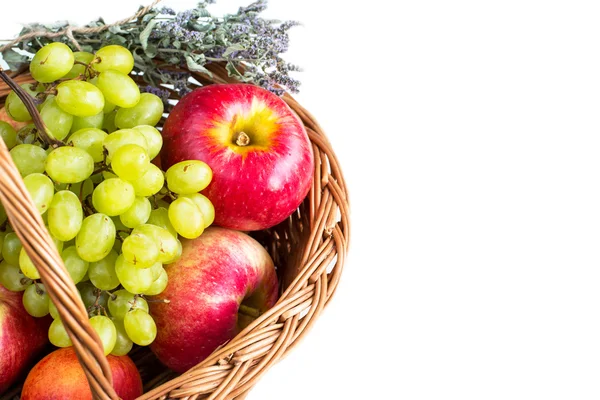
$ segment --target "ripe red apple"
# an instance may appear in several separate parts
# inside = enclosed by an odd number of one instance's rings
[[[274,305],[278,298],[278,283],[273,261],[265,249],[254,239],[242,232],[218,227],[209,227],[199,238],[192,240],[182,240],[183,250],[181,258],[176,262],[165,267],[169,277],[168,287],[156,298],[170,302],[150,302],[150,310],[157,324],[158,334],[151,346],[152,350],[165,365],[178,372],[183,372],[199,363],[225,342],[231,339],[257,316],[252,311],[264,312]]]
[[[47,333],[51,318],[34,318],[27,313],[22,304],[22,292],[12,292],[0,285],[0,394],[7,390],[32,362],[48,342]]]
[[[31,370],[24,383],[20,400],[50,400],[59,399],[82,400],[92,400],[92,394],[86,377],[73,348],[69,347],[56,350],[45,357]],[[143,388],[140,375],[133,361],[127,356],[114,356],[107,356],[112,374],[115,391],[122,400],[131,400],[135,399],[143,394]]]
[[[205,161],[213,170],[213,181],[203,192],[215,205],[215,225],[245,231],[266,229],[283,221],[296,210],[309,191],[313,177],[314,168],[312,147],[302,122],[282,99],[269,91],[250,84],[222,84],[202,87],[185,96],[172,110],[162,130],[164,142],[161,152],[162,167],[167,168],[178,162],[193,159]]]

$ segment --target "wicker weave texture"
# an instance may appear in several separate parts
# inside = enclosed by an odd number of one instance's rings
[[[146,393],[139,400],[162,399],[239,399],[244,397],[262,375],[275,363],[287,354],[310,329],[335,292],[343,269],[350,237],[349,205],[346,185],[336,156],[327,138],[313,116],[288,94],[283,98],[303,121],[313,146],[315,164],[314,181],[308,196],[298,210],[284,222],[273,228],[253,234],[267,249],[273,258],[282,282],[281,296],[277,304],[200,364],[180,376],[164,369],[145,382]],[[77,292],[43,223],[4,144],[0,140],[0,199],[5,207],[11,223],[40,274],[73,342],[96,399],[118,399],[111,385],[110,371],[97,336],[88,323],[87,314]],[[213,64],[210,68],[212,76],[193,74],[202,85],[231,82],[222,64]],[[19,74],[13,78],[21,84],[32,80],[27,74]],[[0,105],[9,90],[0,83]]]

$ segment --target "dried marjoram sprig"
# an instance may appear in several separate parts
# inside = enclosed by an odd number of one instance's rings
[[[172,85],[179,95],[184,95],[192,88],[189,82],[189,73],[173,70],[172,66],[186,66],[189,70],[209,73],[205,66],[212,62],[225,62],[228,74],[243,82],[251,82],[281,95],[286,91],[297,92],[300,82],[289,74],[293,71],[299,71],[298,67],[285,61],[281,55],[288,50],[289,40],[288,30],[299,23],[293,21],[281,22],[262,18],[259,14],[267,8],[267,0],[259,0],[246,7],[242,7],[235,13],[221,17],[213,16],[207,9],[207,5],[214,1],[201,1],[195,9],[179,12],[166,8],[154,8],[138,19],[111,27],[100,33],[86,33],[72,30],[73,39],[65,35],[54,38],[38,37],[18,43],[1,54],[11,69],[17,69],[29,62],[29,57],[14,50],[19,49],[33,54],[44,45],[53,41],[59,41],[72,45],[74,39],[84,51],[92,52],[108,44],[118,44],[133,50],[135,59],[135,73],[141,75],[148,85],[143,90],[153,92],[166,100],[168,93],[159,83]],[[61,23],[52,25],[33,24],[26,26],[19,36],[38,31],[61,32],[68,24]],[[85,26],[91,28],[107,25],[101,18]]]

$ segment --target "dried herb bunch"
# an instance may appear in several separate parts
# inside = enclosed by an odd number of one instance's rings
[[[134,73],[141,75],[147,86],[141,89],[157,94],[165,100],[169,94],[160,84],[172,85],[181,97],[191,90],[188,73],[178,67],[186,66],[189,70],[210,73],[205,66],[212,62],[225,62],[229,75],[243,82],[251,82],[282,96],[285,90],[297,93],[300,82],[289,75],[291,71],[299,71],[298,67],[285,61],[281,55],[288,50],[289,40],[288,30],[298,22],[263,19],[259,14],[267,8],[267,0],[259,0],[245,7],[240,7],[237,13],[218,17],[211,14],[206,7],[215,0],[201,1],[194,9],[178,12],[168,8],[153,8],[141,18],[111,27],[101,33],[88,33],[72,30],[73,39],[65,34],[56,38],[37,37],[18,43],[3,52],[2,56],[11,69],[17,70],[30,61],[30,55],[46,44],[57,40],[72,46],[75,40],[83,51],[93,52],[103,46],[110,44],[118,44],[130,49],[134,55],[135,63]],[[60,32],[68,27],[66,22],[51,25],[33,24],[25,26],[19,36],[38,31]],[[101,19],[85,25],[91,29],[107,24]]]

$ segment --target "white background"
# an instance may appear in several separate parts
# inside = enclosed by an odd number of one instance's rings
[[[350,255],[337,293],[311,333],[291,355],[272,369],[251,392],[250,400],[367,398],[372,399],[598,399],[600,395],[600,188],[600,10],[595,1],[475,1],[364,1],[271,0],[267,16],[300,20],[305,25],[294,29],[288,60],[304,66],[302,92],[296,97],[320,119],[343,165],[351,194],[353,226]],[[103,0],[98,7],[91,2],[29,0],[9,3],[14,12],[0,13],[0,38],[16,35],[20,22],[68,19],[82,24],[103,14],[108,22],[130,15],[141,1]],[[233,11],[245,1],[221,0],[213,10]],[[194,0],[164,1],[181,9],[195,5]]]

